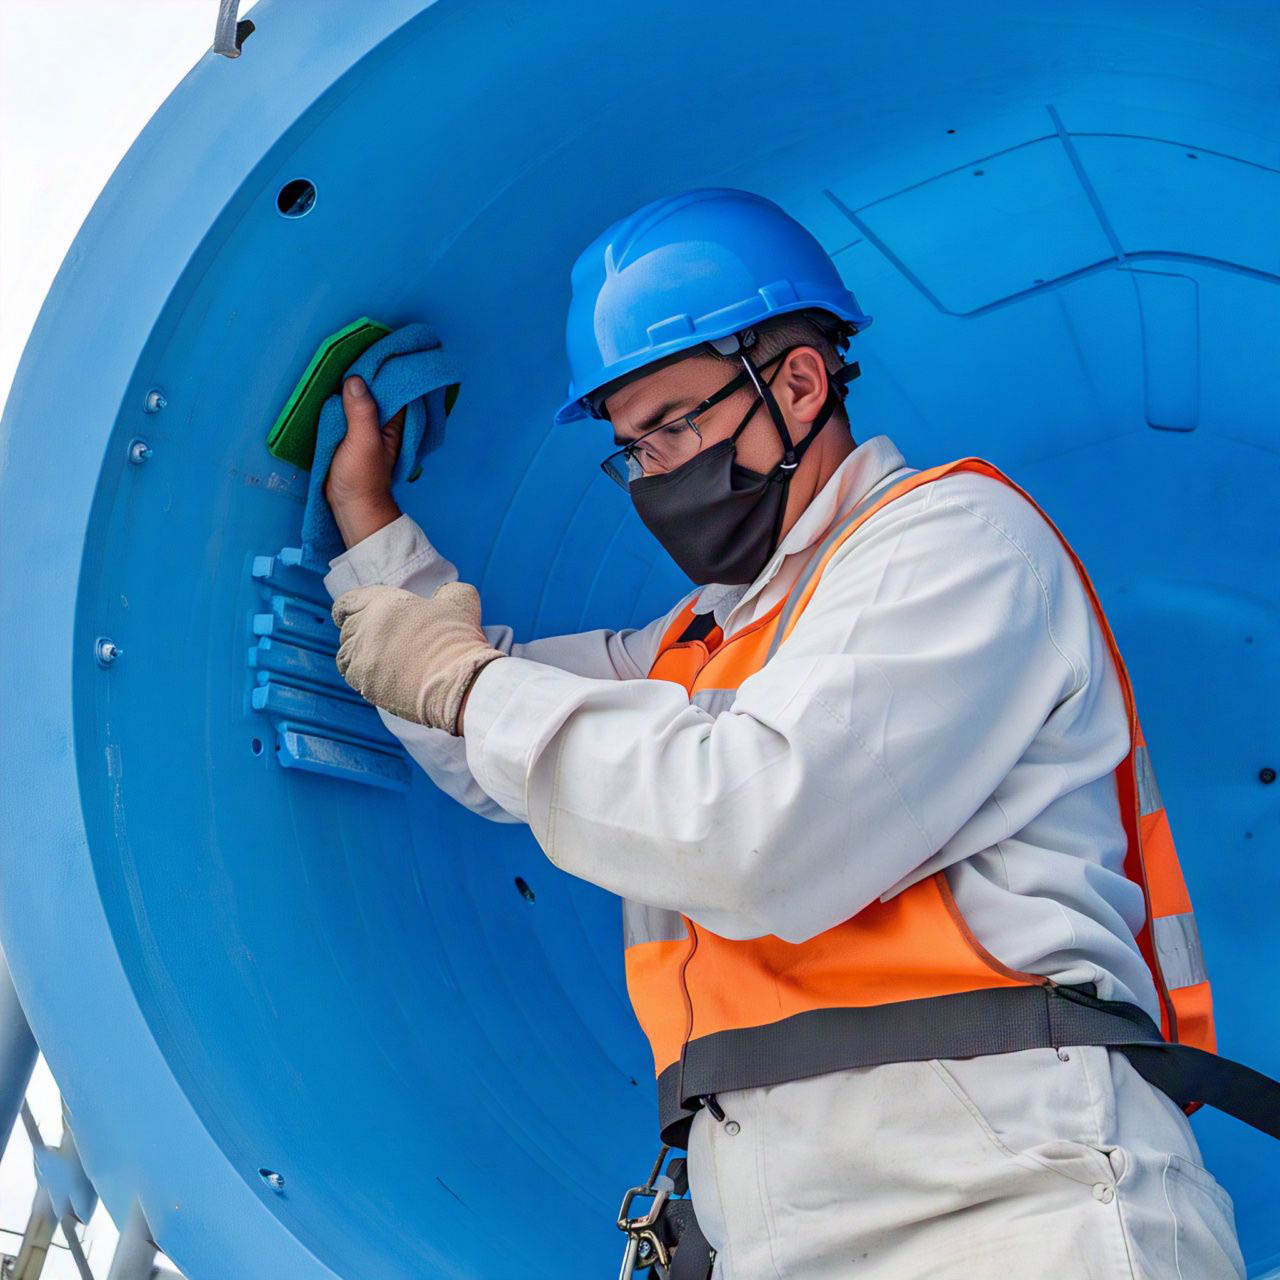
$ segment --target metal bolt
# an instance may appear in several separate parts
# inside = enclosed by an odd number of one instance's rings
[[[1277,776],[1275,768],[1269,767],[1263,767],[1259,773],[1259,778],[1262,783],[1266,784],[1270,784],[1274,782]]]
[[[95,653],[98,663],[104,667],[112,664],[124,652],[113,641],[106,637],[99,637],[95,643]]]
[[[738,1122],[734,1120],[729,1120],[725,1122],[724,1129],[727,1135],[733,1136],[740,1132],[740,1126]]]
[[[136,436],[130,442],[128,448],[129,461],[135,465],[140,465],[152,455],[152,449],[146,441]]]
[[[167,402],[161,390],[157,388],[153,388],[147,392],[144,402],[144,408],[147,413],[155,413],[166,407]]]
[[[1070,1055],[1065,1049],[1059,1048],[1057,1051],[1057,1055],[1059,1059],[1065,1062],[1070,1060]]]
[[[259,1173],[268,1186],[278,1192],[283,1191],[285,1184],[285,1179],[280,1173],[264,1168],[260,1168]]]

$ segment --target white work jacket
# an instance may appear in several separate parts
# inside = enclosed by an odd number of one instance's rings
[[[554,865],[636,902],[683,913],[708,930],[734,940],[768,935],[798,944],[943,868],[959,907],[977,938],[1002,964],[1069,984],[1095,982],[1100,999],[1134,1001],[1159,1022],[1157,994],[1134,937],[1145,921],[1141,888],[1122,873],[1126,846],[1113,772],[1130,748],[1120,681],[1083,585],[1053,529],[1008,485],[971,471],[951,474],[900,497],[869,519],[834,555],[790,637],[717,715],[690,702],[684,687],[645,678],[667,626],[686,600],[713,612],[726,638],[768,611],[794,582],[811,548],[867,494],[905,475],[905,459],[886,435],[859,443],[799,517],[757,579],[747,587],[711,585],[675,601],[670,612],[640,629],[601,630],[516,643],[509,626],[485,625],[488,641],[510,655],[486,666],[471,689],[461,739],[378,710],[383,721],[443,791],[497,821],[525,821]],[[357,585],[384,583],[427,595],[458,574],[406,513],[331,561],[325,584],[333,598]]]

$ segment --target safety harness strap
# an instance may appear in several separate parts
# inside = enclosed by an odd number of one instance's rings
[[[1170,1096],[1181,1107],[1192,1101],[1205,1101],[1272,1136],[1280,1137],[1280,1083],[1242,1064],[1192,1047],[1166,1043],[1120,1043],[1109,1044],[1123,1053],[1144,1078]],[[675,1245],[667,1280],[710,1280],[715,1254],[698,1224],[691,1199],[668,1201],[664,1208],[673,1218],[679,1209],[679,1225],[669,1232]]]
[[[698,1223],[691,1200],[668,1202],[689,1205],[688,1216],[680,1233],[668,1274],[668,1280],[709,1280],[714,1259],[713,1251]]]
[[[1164,1091],[1182,1108],[1193,1101],[1206,1103],[1273,1137],[1280,1138],[1280,1082],[1236,1061],[1191,1046],[1162,1042],[1115,1045],[1147,1081]]]
[[[674,1147],[687,1147],[689,1126],[701,1097],[734,1089],[763,1086],[854,1067],[901,1061],[975,1056],[1041,1047],[1107,1045],[1123,1051],[1141,1075],[1182,1106],[1194,1101],[1212,1105],[1269,1134],[1280,1137],[1280,1083],[1234,1061],[1187,1046],[1166,1043],[1147,1012],[1131,1002],[1098,1000],[1094,984],[993,988],[870,1006],[818,1008],[759,1026],[715,1032],[689,1041],[681,1058],[661,1073],[658,1082],[661,1140]]]

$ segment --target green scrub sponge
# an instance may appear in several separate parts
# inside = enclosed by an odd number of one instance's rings
[[[392,331],[367,317],[361,317],[324,340],[314,355],[267,436],[266,445],[271,455],[309,471],[314,457],[320,412],[328,397],[340,391],[344,372],[364,351]]]

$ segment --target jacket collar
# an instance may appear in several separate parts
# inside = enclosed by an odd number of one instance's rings
[[[729,612],[760,593],[777,574],[788,558],[806,551],[820,540],[873,489],[907,465],[904,457],[887,435],[880,434],[861,442],[837,468],[803,511],[755,580],[745,585],[711,584],[705,586],[692,607],[695,614],[715,610],[718,622],[723,626]]]

